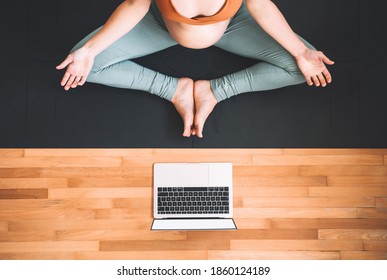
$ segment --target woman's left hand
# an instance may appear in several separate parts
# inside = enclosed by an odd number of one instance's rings
[[[335,63],[322,53],[322,52],[307,48],[303,53],[295,57],[298,66],[302,73],[306,79],[308,85],[310,86],[314,85],[317,86],[321,86],[325,87],[329,83],[332,81],[332,77],[324,64],[332,65]]]

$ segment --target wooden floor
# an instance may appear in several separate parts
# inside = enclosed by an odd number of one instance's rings
[[[383,259],[387,259],[387,149],[161,149],[2,149],[0,153],[0,259]],[[238,231],[150,231],[152,219],[152,163],[169,161],[178,162],[197,161],[233,162],[235,219]]]

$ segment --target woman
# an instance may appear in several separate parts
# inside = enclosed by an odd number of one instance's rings
[[[325,86],[333,80],[325,65],[334,63],[321,52],[316,50],[308,43],[294,33],[277,7],[269,0],[126,0],[111,15],[106,24],[89,35],[76,45],[64,61],[57,66],[58,70],[67,68],[61,83],[65,90],[83,85],[86,81],[124,88],[136,89],[150,92],[171,101],[182,118],[184,123],[183,136],[188,137],[192,135],[203,137],[203,128],[207,118],[217,103],[239,93],[273,89],[305,82],[309,85]],[[217,79],[194,81],[188,77],[177,78],[164,75],[138,65],[130,60],[168,48],[176,44],[195,49],[206,48],[213,45],[235,54],[259,60],[260,62],[246,69]]]

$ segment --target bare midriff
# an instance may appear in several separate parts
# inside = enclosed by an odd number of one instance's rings
[[[229,20],[208,25],[189,25],[184,23],[180,23],[166,20],[165,22],[166,26],[169,31],[170,35],[181,45],[188,48],[199,49],[205,48],[209,47],[213,45],[221,38],[225,31],[228,25]]]
[[[223,35],[230,21],[230,19],[209,24],[201,25],[195,25],[169,20],[168,18],[164,17],[165,24],[171,36],[181,45],[188,48],[199,49],[210,47],[216,43]],[[184,2],[180,0],[170,0],[175,10],[181,15],[188,18],[192,18],[205,16],[209,16],[218,12],[223,7],[225,0],[221,1],[217,0],[204,0],[191,1],[191,5],[187,5],[187,1]]]

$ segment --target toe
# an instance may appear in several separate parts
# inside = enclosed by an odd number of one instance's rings
[[[191,126],[189,125],[185,125],[183,133],[184,138],[185,137],[190,137],[191,135]]]
[[[195,129],[197,137],[202,138],[203,138],[203,133],[202,135],[203,128],[203,124],[199,123],[195,125]]]

